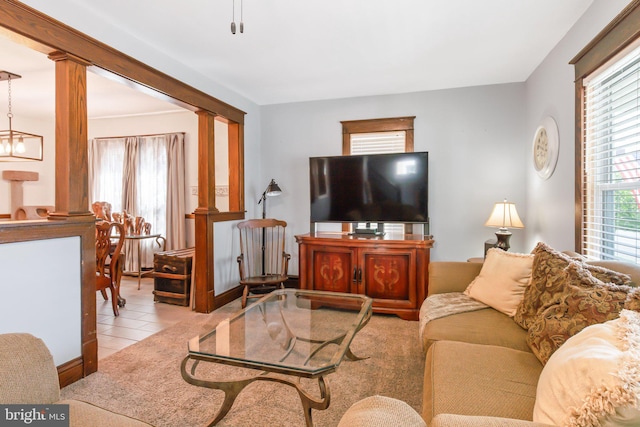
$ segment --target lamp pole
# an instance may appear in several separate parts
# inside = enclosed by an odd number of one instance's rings
[[[262,219],[266,219],[266,198],[280,195],[282,191],[273,178],[270,182],[266,188],[258,202],[258,204],[262,204]],[[266,231],[265,227],[262,227],[261,252],[262,261],[261,268],[262,266],[261,272],[262,276],[266,276],[265,269],[265,254],[266,250],[265,245],[266,235]]]

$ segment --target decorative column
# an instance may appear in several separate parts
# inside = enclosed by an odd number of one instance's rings
[[[215,309],[214,273],[214,228],[213,215],[219,212],[215,206],[215,142],[214,123],[215,115],[207,111],[201,110],[195,112],[198,116],[198,207],[195,211],[195,246],[196,250],[195,283],[195,307],[196,312],[209,313]]]
[[[49,216],[53,219],[67,219],[71,217],[86,217],[87,222],[93,220],[93,216],[88,207],[88,146],[87,90],[86,68],[90,63],[66,53],[62,52],[54,52],[48,57],[56,63],[55,73],[56,79],[56,149],[55,170],[56,180],[55,203],[55,212]]]

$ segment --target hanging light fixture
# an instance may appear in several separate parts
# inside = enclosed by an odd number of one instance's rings
[[[231,32],[232,34],[236,34],[235,12],[235,0],[232,0],[232,13]],[[243,0],[240,0],[240,20],[239,27],[240,33],[244,33],[243,12]]]
[[[13,116],[12,111],[11,94],[11,81],[22,77],[16,74],[5,71],[0,71],[0,81],[8,81],[8,111],[7,116],[9,120],[9,129],[0,131],[0,161],[21,161],[34,160],[43,161],[43,137],[38,135],[13,130],[12,125],[12,120]]]

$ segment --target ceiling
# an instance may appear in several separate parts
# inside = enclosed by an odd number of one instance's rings
[[[222,93],[229,89],[260,105],[362,96],[390,94],[525,81],[594,0],[347,0],[339,1],[301,0],[120,0],[98,1],[74,0],[22,0],[27,4],[161,71],[201,89],[223,87]],[[18,97],[29,99],[28,108],[53,108],[53,100],[35,102],[53,86],[53,64],[43,55],[1,41],[0,46],[0,69],[22,74],[24,78],[13,83],[14,115],[18,116]],[[145,113],[155,110],[176,110],[175,106],[147,97],[121,99],[132,90],[91,74],[88,85],[90,117],[121,115],[134,111]],[[230,34],[234,1],[236,23],[239,28],[241,4],[245,33]],[[0,90],[0,112],[6,108]]]

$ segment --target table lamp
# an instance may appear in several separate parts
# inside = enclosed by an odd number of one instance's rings
[[[502,202],[499,202],[495,204],[490,216],[485,223],[485,226],[499,228],[496,233],[497,241],[496,247],[506,251],[510,248],[509,241],[512,234],[507,228],[525,228],[519,217],[514,203],[509,203],[506,199]]]

